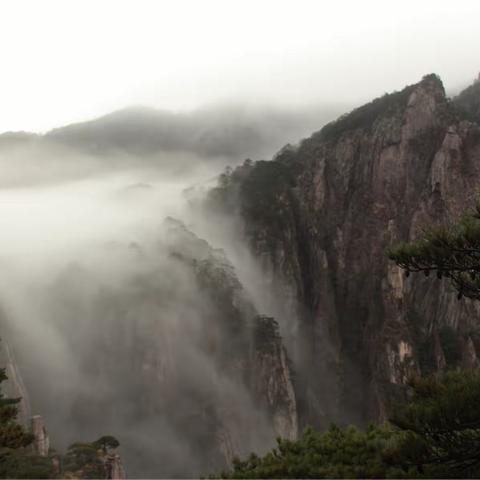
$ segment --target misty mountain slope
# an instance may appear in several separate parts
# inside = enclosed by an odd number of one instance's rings
[[[75,440],[88,439],[107,432],[119,438],[122,445],[122,456],[129,477],[190,476],[216,471],[230,464],[234,456],[272,447],[276,435],[294,439],[297,434],[296,401],[289,361],[274,319],[259,315],[243,289],[232,266],[223,253],[196,236],[179,221],[168,218],[154,237],[143,243],[110,243],[62,268],[54,279],[41,287],[33,285],[29,288],[30,303],[46,337],[40,345],[34,332],[17,332],[17,344],[22,354],[19,359],[34,410],[44,415],[53,443],[61,447]],[[8,321],[14,324],[19,312],[12,309]]]
[[[331,107],[291,110],[252,108],[237,106],[199,109],[191,113],[175,113],[140,107],[121,110],[91,121],[71,125],[53,130],[45,135],[47,139],[85,150],[91,153],[123,152],[134,155],[150,155],[160,152],[188,152],[207,158],[227,157],[231,159],[240,159],[250,156],[257,158],[270,154],[288,140],[295,140],[308,134],[316,127],[334,117],[339,110]]]
[[[456,96],[453,100],[461,115],[462,114],[468,119],[475,122],[480,123],[480,77],[473,84],[465,89]]]
[[[177,177],[183,181],[187,174],[190,178],[194,171],[199,178],[207,179],[214,176],[226,165],[237,164],[247,157],[258,158],[268,158],[287,141],[296,141],[336,116],[341,109],[336,106],[303,107],[293,108],[252,107],[239,105],[219,106],[200,109],[187,113],[176,113],[143,107],[129,108],[117,111],[96,119],[55,129],[42,135],[25,132],[7,132],[0,135],[0,187],[13,187],[43,184],[60,184],[64,182],[110,175],[115,172],[142,171],[142,181],[148,183],[150,176]]]
[[[378,99],[329,124],[296,147],[285,148],[270,162],[247,163],[221,178],[220,185],[209,194],[210,205],[231,212],[238,211],[244,222],[244,236],[262,264],[267,278],[266,284],[275,286],[279,300],[290,313],[291,321],[286,332],[298,377],[298,411],[301,425],[325,426],[331,421],[360,423],[387,418],[390,403],[400,391],[404,381],[410,373],[435,371],[447,367],[479,365],[480,331],[478,306],[467,300],[460,302],[445,282],[434,283],[421,278],[405,278],[403,273],[387,259],[385,251],[391,244],[414,239],[422,225],[454,220],[471,204],[480,184],[480,129],[478,125],[458,118],[456,109],[446,96],[440,78],[429,74],[419,83]]]
[[[6,148],[13,147],[25,144],[31,144],[39,140],[41,136],[33,133],[27,132],[6,132],[0,134],[0,148]]]

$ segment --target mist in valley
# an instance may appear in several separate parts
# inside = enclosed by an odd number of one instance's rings
[[[2,337],[15,354],[33,414],[44,416],[53,447],[62,450],[75,441],[91,441],[106,433],[116,436],[122,444],[122,457],[130,477],[193,476],[218,470],[231,453],[219,451],[219,444],[238,452],[263,451],[274,443],[275,434],[266,411],[261,409],[244,383],[252,348],[252,320],[258,313],[273,314],[274,305],[258,266],[241,240],[241,224],[236,217],[228,217],[200,208],[203,199],[225,166],[241,160],[235,152],[214,157],[183,151],[152,151],[144,157],[120,147],[96,153],[88,149],[92,142],[72,145],[51,138],[9,135],[0,148],[0,263],[3,273],[0,288]],[[221,305],[211,284],[204,287],[198,268],[220,268],[221,282],[230,282],[225,295],[232,295],[231,305]],[[235,135],[229,152],[241,151],[242,138]]]
[[[293,377],[299,369],[306,379],[319,374],[319,367],[306,363],[297,316],[301,308],[291,287],[282,284],[281,273],[272,271],[268,262],[253,256],[246,241],[242,216],[209,208],[208,194],[218,183],[220,174],[250,159],[271,159],[289,139],[294,145],[342,112],[341,105],[287,110],[217,106],[180,114],[144,108],[124,109],[97,119],[41,133],[11,132],[0,135],[0,292],[0,323],[2,340],[13,350],[27,393],[23,414],[42,414],[54,447],[62,452],[75,441],[90,441],[109,433],[120,440],[122,459],[130,478],[190,477],[217,472],[231,464],[234,456],[265,452],[274,445],[277,434],[294,439],[299,431]],[[335,391],[321,391],[323,405],[316,405],[321,419],[329,408],[336,409]],[[334,356],[325,333],[322,348],[325,358]],[[281,339],[262,314],[278,322]],[[322,370],[323,384],[329,386],[327,361]],[[257,340],[265,327],[268,332],[266,344]],[[283,384],[271,386],[279,378]]]

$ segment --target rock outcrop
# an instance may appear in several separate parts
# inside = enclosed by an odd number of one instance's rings
[[[125,472],[120,456],[116,453],[110,453],[105,456],[104,464],[105,466],[105,478],[113,480],[124,480],[126,477]]]
[[[440,78],[429,74],[419,83],[375,100],[328,125],[295,147],[287,146],[271,161],[242,165],[209,196],[215,205],[238,206],[245,225],[245,236],[268,276],[265,288],[275,288],[289,319],[284,326],[295,364],[300,423],[322,426],[332,421],[361,423],[386,418],[392,401],[409,375],[456,366],[477,364],[480,345],[478,306],[467,300],[458,302],[448,283],[412,276],[408,278],[386,258],[386,249],[397,242],[415,239],[423,225],[453,221],[472,204],[480,182],[480,128],[458,113],[458,109],[446,96]]]
[[[271,415],[275,432],[279,437],[295,440],[298,432],[296,399],[293,386],[291,365],[286,350],[279,333],[278,324],[273,318],[264,316],[256,316],[255,321],[254,351],[253,364],[253,384],[256,397],[262,406]]]
[[[34,438],[33,443],[34,451],[36,455],[43,457],[47,457],[49,452],[50,444],[49,436],[48,436],[44,420],[41,415],[34,415],[31,419],[31,430]]]

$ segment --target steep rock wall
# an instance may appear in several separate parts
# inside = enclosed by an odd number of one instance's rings
[[[395,399],[408,375],[454,366],[474,366],[478,364],[479,341],[478,307],[467,300],[458,302],[446,282],[415,277],[406,279],[401,271],[386,258],[385,249],[399,241],[415,239],[423,225],[453,221],[471,205],[480,182],[480,131],[477,125],[461,119],[445,94],[441,81],[434,75],[428,75],[419,83],[378,99],[328,125],[296,147],[286,146],[272,161],[240,166],[210,197],[233,206],[238,199],[245,226],[245,235],[268,275],[279,287],[279,301],[285,298],[285,308],[289,310],[292,354],[298,376],[298,399],[301,424],[325,425],[332,421],[361,423],[371,419],[381,420],[387,417],[390,403]]]

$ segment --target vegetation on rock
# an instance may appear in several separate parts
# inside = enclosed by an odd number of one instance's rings
[[[62,459],[62,476],[66,478],[80,478],[84,479],[111,478],[107,475],[106,466],[106,461],[110,450],[117,448],[120,444],[116,438],[112,436],[103,436],[91,443],[77,442],[71,445]]]
[[[463,296],[475,299],[480,299],[480,202],[478,202],[474,210],[466,215],[457,223],[451,226],[430,228],[425,230],[421,238],[414,242],[400,244],[389,251],[389,258],[406,271],[407,277],[412,272],[423,272],[427,277],[433,273],[439,279],[448,278],[458,292],[459,299]]]

